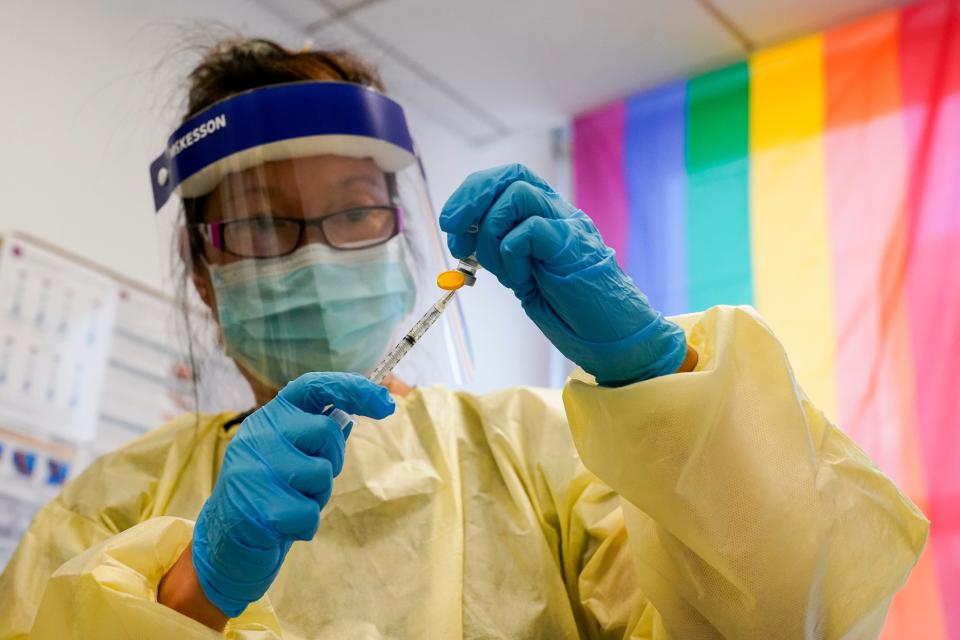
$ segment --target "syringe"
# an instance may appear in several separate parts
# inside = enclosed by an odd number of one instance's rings
[[[378,364],[368,377],[372,381],[379,384],[388,376],[399,362],[435,322],[441,315],[455,295],[457,290],[464,285],[471,286],[476,282],[476,273],[479,268],[479,263],[471,257],[459,261],[455,271],[449,271],[442,274],[438,278],[438,284],[443,288],[448,289],[444,295],[433,305],[426,312],[403,337],[400,341]]]
[[[447,292],[415,323],[411,329],[401,340],[378,364],[368,377],[373,383],[381,384],[400,361],[441,315],[460,287],[473,285],[476,281],[476,272],[481,266],[472,256],[459,261],[455,271],[448,271],[438,275],[438,285]],[[354,423],[351,415],[331,405],[325,406],[322,412],[331,418],[345,431]]]
[[[368,378],[373,382],[379,384],[387,377],[399,362],[442,314],[443,311],[455,295],[457,291],[448,291],[417,321],[408,333],[404,335],[400,342],[380,361]]]

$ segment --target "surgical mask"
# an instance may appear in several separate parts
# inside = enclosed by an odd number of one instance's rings
[[[245,259],[234,263],[210,267],[226,352],[262,381],[278,388],[302,374],[311,371],[342,371],[364,373],[373,367],[386,350],[400,321],[413,310],[415,287],[400,238],[396,238],[382,245],[357,251],[338,251],[321,244],[308,244],[289,256],[267,259]]]

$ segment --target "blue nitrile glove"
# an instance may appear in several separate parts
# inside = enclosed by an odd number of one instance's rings
[[[449,251],[459,259],[475,253],[478,262],[518,296],[526,313],[561,352],[596,378],[599,384],[614,386],[676,372],[687,354],[684,331],[657,312],[615,261],[614,251],[607,246],[589,217],[561,198],[543,179],[516,163],[471,174],[445,204],[440,217],[440,228],[448,233]]]
[[[358,375],[342,373],[307,373],[285,386],[276,397],[244,420],[232,442],[227,447],[221,472],[197,519],[192,546],[193,563],[202,588],[208,599],[227,616],[235,617],[264,594],[276,576],[293,541],[312,539],[318,527],[320,512],[331,495],[334,477],[342,471],[346,435],[330,417],[319,414],[329,403],[349,413],[380,419],[392,414],[396,406],[386,389]]]

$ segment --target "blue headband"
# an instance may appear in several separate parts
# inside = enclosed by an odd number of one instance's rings
[[[189,119],[170,136],[165,151],[150,164],[150,175],[156,210],[160,209],[178,187],[184,197],[195,197],[211,191],[225,174],[276,159],[328,154],[372,158],[385,172],[395,172],[416,162],[415,149],[400,105],[377,91],[353,83],[308,81],[268,86],[242,93],[220,101]]]

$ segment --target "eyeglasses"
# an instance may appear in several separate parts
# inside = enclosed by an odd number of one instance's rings
[[[280,217],[262,216],[212,223],[200,223],[193,225],[207,242],[219,250],[238,257],[253,258],[281,257],[292,253],[302,245],[307,227],[319,228],[324,243],[337,250],[359,250],[383,244],[400,233],[402,222],[402,209],[396,206],[372,206],[352,208],[314,219],[296,219]]]

